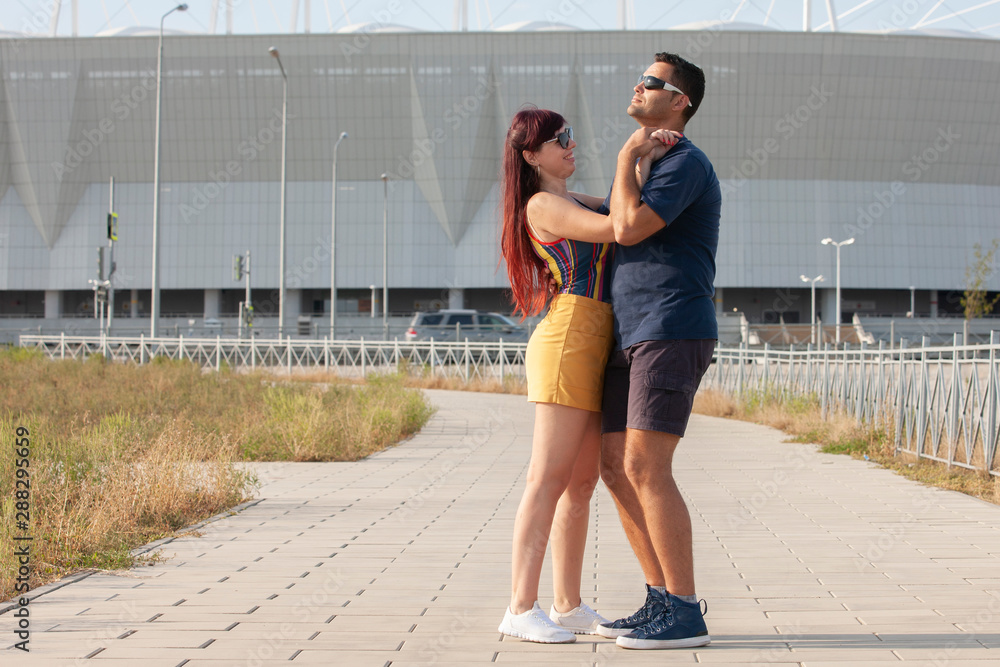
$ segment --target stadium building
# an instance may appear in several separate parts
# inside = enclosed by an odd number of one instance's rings
[[[1000,42],[994,39],[915,34],[792,33],[710,22],[687,30],[639,31],[510,30],[481,33],[428,33],[375,25],[335,34],[235,35],[165,35],[163,56],[158,257],[161,318],[172,333],[175,323],[235,318],[245,287],[233,278],[233,257],[250,251],[253,304],[265,321],[278,312],[282,203],[282,72],[268,48],[277,47],[287,79],[285,327],[291,332],[301,316],[314,316],[313,335],[326,336],[330,300],[334,146],[336,150],[336,308],[346,318],[380,309],[383,245],[387,254],[388,311],[396,315],[445,306],[510,311],[497,245],[498,169],[508,119],[526,103],[558,110],[573,124],[578,144],[574,189],[603,194],[609,189],[618,149],[636,125],[625,113],[635,81],[657,51],[677,51],[706,70],[708,94],[686,133],[712,160],[725,192],[715,297],[719,313],[742,312],[750,322],[809,322],[811,278],[819,276],[816,307],[825,323],[835,319],[836,249],[820,240],[855,241],[841,250],[842,315],[954,315],[977,242],[986,248],[1000,233]],[[107,246],[107,212],[118,213],[112,283],[116,331],[148,331],[152,278],[157,62],[157,34],[77,38],[0,37],[0,326],[54,332],[92,323],[99,246]],[[1000,274],[992,272],[987,288],[1000,291]]]

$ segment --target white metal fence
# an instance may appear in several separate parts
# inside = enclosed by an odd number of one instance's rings
[[[884,346],[834,350],[785,350],[719,347],[702,383],[703,388],[713,388],[738,397],[751,391],[781,399],[797,396],[816,397],[825,412],[845,412],[860,421],[891,428],[897,450],[948,464],[1000,474],[995,456],[1000,435],[1000,334],[993,332],[989,345],[959,345],[957,335],[952,346],[930,346],[927,338],[921,347],[888,349]],[[462,343],[338,340],[195,338],[144,338],[75,337],[61,336],[20,336],[20,346],[41,350],[52,359],[79,359],[96,353],[118,361],[144,363],[155,357],[190,360],[206,368],[278,368],[292,372],[304,369],[323,369],[348,378],[401,369],[470,380],[524,379],[525,343]]]
[[[41,350],[51,359],[81,359],[93,355],[103,355],[106,359],[124,362],[145,363],[156,357],[179,360],[189,360],[206,368],[219,369],[223,367],[283,369],[289,372],[321,369],[346,377],[363,377],[369,373],[406,369],[411,372],[417,370],[439,376],[460,377],[467,381],[524,377],[525,343],[485,342],[385,341],[310,339],[277,339],[191,338],[182,336],[174,338],[57,336],[21,335],[19,346]]]
[[[782,400],[797,396],[816,397],[825,413],[843,412],[862,422],[883,426],[891,431],[897,450],[951,465],[999,474],[996,458],[1000,404],[1000,336],[994,331],[989,344],[962,346],[956,338],[954,345],[888,349],[884,346],[836,350],[784,350],[736,348],[717,348],[715,361],[700,385],[737,396],[752,392]]]

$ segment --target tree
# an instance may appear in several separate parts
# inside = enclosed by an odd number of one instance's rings
[[[966,288],[960,302],[963,308],[966,321],[989,314],[1000,299],[1000,293],[990,300],[986,287],[987,282],[996,270],[995,261],[996,254],[1000,245],[1000,239],[993,239],[989,246],[989,250],[984,253],[980,242],[974,245],[974,258],[972,262],[966,269]]]

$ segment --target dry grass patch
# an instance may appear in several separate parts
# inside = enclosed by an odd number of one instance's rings
[[[34,588],[80,568],[116,569],[136,563],[131,550],[238,504],[252,495],[255,481],[238,462],[248,460],[353,461],[393,444],[420,428],[432,412],[422,396],[392,378],[378,378],[362,386],[337,384],[324,391],[317,387],[276,385],[260,374],[204,373],[194,363],[159,360],[143,366],[106,363],[99,355],[84,362],[47,360],[39,353],[14,348],[0,353],[0,431],[11,448],[17,426],[30,431],[30,528],[33,570],[30,585]],[[12,545],[16,533],[15,455],[0,457],[0,584],[0,601],[13,596],[16,571]]]
[[[857,423],[853,417],[840,413],[823,418],[818,399],[813,396],[782,396],[767,392],[749,392],[738,400],[726,394],[713,390],[702,390],[695,396],[694,411],[700,414],[739,419],[776,428],[792,436],[793,441],[819,444],[823,452],[845,454],[872,461],[916,481],[941,488],[959,491],[1000,505],[1000,479],[987,473],[952,467],[925,459],[917,459],[910,454],[896,455],[892,437],[892,428]]]
[[[339,383],[336,377],[313,374],[308,380],[297,375],[265,388],[258,420],[242,432],[243,454],[251,460],[334,461],[354,461],[394,444],[418,431],[434,411],[421,394],[407,388],[399,377],[370,375],[365,384]]]

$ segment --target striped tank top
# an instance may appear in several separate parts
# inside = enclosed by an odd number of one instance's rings
[[[601,301],[608,301],[609,294],[606,287],[607,268],[610,257],[610,243],[592,243],[563,238],[553,242],[546,243],[538,240],[529,222],[528,231],[534,249],[537,255],[546,262],[558,286],[557,293],[578,295]]]

